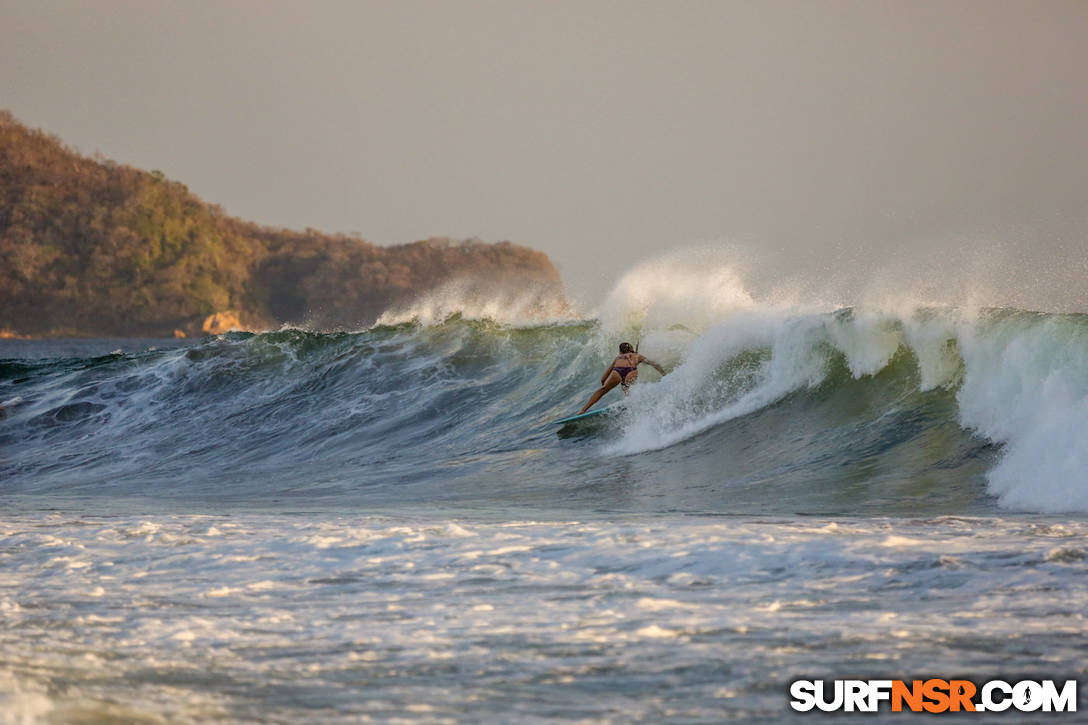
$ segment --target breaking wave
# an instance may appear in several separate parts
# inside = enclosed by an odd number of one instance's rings
[[[728,263],[672,259],[634,268],[617,284],[591,319],[581,319],[557,300],[524,289],[488,296],[454,284],[384,317],[369,331],[327,334],[290,329],[260,334],[235,333],[166,349],[126,343],[104,355],[91,344],[5,343],[0,368],[0,401],[9,401],[0,424],[0,494],[11,495],[147,498],[278,508],[400,504],[515,505],[569,509],[734,512],[978,513],[998,508],[1050,512],[1088,511],[1088,315],[914,305],[898,309],[796,305],[756,299]],[[662,380],[649,368],[617,414],[558,429],[549,422],[578,411],[623,338],[670,370]]]

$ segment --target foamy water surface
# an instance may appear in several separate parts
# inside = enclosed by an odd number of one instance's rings
[[[359,721],[478,722],[581,720],[600,722],[711,722],[739,718],[789,719],[786,683],[794,678],[970,673],[974,679],[1018,672],[1085,676],[1084,600],[1088,595],[1088,526],[1046,519],[940,518],[927,520],[715,517],[626,517],[603,520],[493,520],[455,516],[80,516],[28,513],[0,518],[0,656],[5,664],[0,690],[0,722],[145,721],[355,722]]]

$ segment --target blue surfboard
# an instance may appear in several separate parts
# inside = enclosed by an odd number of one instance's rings
[[[589,411],[585,413],[569,417],[554,421],[553,424],[559,425],[573,422],[589,418],[606,413],[615,412],[615,409],[619,407],[618,403],[605,407]]]

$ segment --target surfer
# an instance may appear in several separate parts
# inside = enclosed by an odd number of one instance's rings
[[[637,380],[638,373],[637,368],[639,364],[645,363],[656,369],[661,375],[665,375],[665,370],[657,363],[639,354],[629,342],[624,342],[619,345],[619,355],[614,359],[601,378],[601,386],[591,397],[579,414],[585,413],[588,409],[598,402],[603,396],[617,385],[621,386],[625,395],[629,394],[629,386]]]

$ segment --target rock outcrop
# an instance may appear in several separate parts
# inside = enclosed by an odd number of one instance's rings
[[[237,312],[230,311],[215,313],[205,318],[201,326],[201,332],[207,335],[216,335],[238,330],[245,329],[239,317]]]

